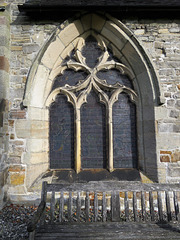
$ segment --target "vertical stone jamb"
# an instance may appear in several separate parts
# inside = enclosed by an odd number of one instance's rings
[[[0,208],[3,207],[5,199],[5,194],[6,196],[5,190],[6,178],[5,180],[7,164],[8,152],[8,144],[9,140],[8,131],[8,110],[9,88],[9,65],[10,43],[10,25],[9,6],[5,3],[0,2],[0,7]]]

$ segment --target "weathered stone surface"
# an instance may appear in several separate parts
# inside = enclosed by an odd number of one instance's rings
[[[49,164],[47,163],[43,163],[45,164],[32,164],[27,167],[27,173],[26,178],[27,184],[27,188],[29,188],[33,183],[40,175],[48,170],[49,166]]]
[[[40,48],[39,45],[35,44],[34,45],[30,44],[32,45],[27,45],[23,46],[23,53],[28,54],[35,52],[37,52],[39,49]]]
[[[32,88],[34,89],[30,92],[32,92],[31,101],[29,105],[33,107],[37,107],[42,108],[44,107],[44,103],[46,99],[46,96],[44,96],[44,92],[46,84],[47,78],[48,80],[49,73],[49,69],[42,65],[39,65],[37,71],[36,78],[34,80],[35,83]],[[48,59],[50,59],[49,56]]]
[[[67,26],[67,27],[60,31],[60,34],[59,32],[58,36],[64,45],[65,46],[66,46],[71,42],[77,37],[83,33],[83,27],[80,21],[78,20],[75,21]]]
[[[101,34],[116,46],[117,46],[119,50],[123,49],[124,46],[127,41],[124,37],[125,36],[121,35],[121,31],[119,31],[119,28],[113,23],[109,21],[104,25],[104,26],[101,32]]]
[[[145,31],[144,29],[138,29],[134,31],[134,34],[137,35],[142,35],[146,32]]]
[[[30,123],[29,121],[18,119],[20,120],[16,121],[15,125],[15,129],[17,137],[20,138],[29,138],[30,136]]]
[[[63,50],[65,46],[64,45],[59,38],[56,38],[55,41],[50,44],[45,52],[45,53],[42,59],[42,62],[46,67],[51,68],[52,68],[56,60],[59,56],[60,54]]]
[[[24,172],[25,171],[25,167],[21,165],[10,165],[8,169],[9,172],[22,172],[23,171]]]
[[[99,32],[101,31],[105,23],[105,19],[97,15],[93,14],[92,15],[92,28],[95,29]]]
[[[174,124],[172,123],[160,123],[159,122],[158,127],[159,132],[174,132]]]
[[[25,177],[25,173],[14,173],[10,175],[10,184],[13,185],[17,186],[18,185],[23,185],[24,183]]]
[[[4,56],[0,56],[0,69],[5,71],[8,72],[9,72],[9,63],[8,59]]]
[[[160,157],[160,161],[163,162],[170,162],[170,156],[168,155],[161,155]]]
[[[25,119],[26,117],[26,111],[24,110],[11,110],[9,116],[10,119]]]
[[[27,151],[30,152],[34,153],[39,152],[45,152],[49,150],[49,144],[48,139],[36,139],[32,138],[34,139],[28,139],[27,142]]]
[[[173,110],[171,110],[169,116],[172,118],[178,118],[179,116],[179,111]]]

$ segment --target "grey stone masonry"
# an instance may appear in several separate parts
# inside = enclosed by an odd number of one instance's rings
[[[9,86],[9,59],[10,51],[9,53],[10,41],[10,23],[9,8],[7,4],[2,4],[2,7],[4,7],[4,10],[0,12],[0,208],[3,206],[4,202],[5,193],[6,175],[6,168],[8,156],[8,145],[9,141],[8,124],[8,114]],[[0,5],[1,7],[1,2]]]

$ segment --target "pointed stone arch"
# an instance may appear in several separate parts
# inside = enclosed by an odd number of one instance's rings
[[[40,51],[30,71],[28,78],[23,101],[23,105],[28,108],[28,122],[41,121],[41,125],[47,125],[49,120],[48,116],[47,99],[50,93],[53,81],[60,72],[62,62],[75,47],[80,37],[84,36],[92,31],[97,35],[100,35],[107,47],[111,49],[114,56],[118,58],[118,60],[131,69],[134,87],[139,97],[137,105],[138,150],[139,168],[145,172],[148,176],[154,180],[158,180],[157,168],[156,149],[155,124],[154,109],[161,101],[161,91],[159,86],[156,72],[150,59],[140,44],[134,36],[123,23],[108,15],[90,14],[80,15],[80,17],[72,22],[67,21],[59,26],[54,32],[51,37]],[[38,166],[36,162],[31,161],[31,147],[29,147],[29,151],[26,155],[27,169],[27,186],[30,186],[36,179],[39,176],[49,168],[48,157],[48,152],[47,150],[45,160],[40,162]],[[48,139],[48,127],[45,131],[45,139]],[[36,168],[36,173],[31,174]]]

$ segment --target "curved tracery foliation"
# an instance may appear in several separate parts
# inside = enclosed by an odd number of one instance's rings
[[[136,135],[136,129],[135,124],[136,120],[135,111],[135,105],[131,103],[136,101],[137,96],[133,89],[133,86],[129,78],[132,75],[130,70],[127,67],[113,59],[109,53],[104,42],[98,36],[98,44],[94,37],[90,36],[85,40],[81,37],[72,56],[63,63],[61,73],[54,82],[52,90],[49,99],[54,99],[57,94],[64,94],[67,98],[69,103],[74,109],[74,130],[71,125],[64,124],[64,128],[68,128],[58,137],[60,139],[68,133],[72,143],[72,135],[74,138],[74,145],[66,145],[74,151],[74,166],[77,173],[83,168],[108,168],[111,172],[115,168],[136,167],[137,158]],[[52,112],[51,121],[53,121],[53,116],[64,114],[59,104],[57,110],[52,107]],[[62,155],[59,154],[59,164],[57,164],[57,169],[64,165]],[[51,159],[57,154],[50,149],[50,155]],[[52,138],[53,140],[59,142],[58,138]],[[59,111],[55,115],[53,111]],[[69,116],[72,118],[72,110]],[[50,143],[50,148],[54,145]],[[70,165],[66,164],[68,169]],[[66,152],[70,152],[68,148]],[[70,128],[71,132],[67,129]],[[73,166],[71,161],[71,167]],[[72,153],[71,158],[72,161]]]

